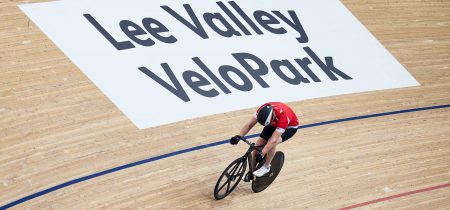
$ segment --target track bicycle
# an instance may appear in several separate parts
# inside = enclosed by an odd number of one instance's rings
[[[224,198],[228,195],[234,190],[241,180],[244,175],[247,164],[248,163],[249,167],[249,171],[244,178],[244,182],[248,182],[252,181],[252,190],[256,193],[260,192],[266,189],[275,179],[278,175],[283,165],[284,161],[284,155],[281,151],[277,151],[271,163],[271,170],[263,176],[259,177],[254,176],[253,172],[263,166],[266,160],[266,156],[263,157],[263,161],[257,164],[255,170],[253,166],[252,155],[252,151],[255,150],[261,152],[264,146],[255,146],[255,143],[251,143],[247,140],[241,136],[237,136],[240,140],[245,142],[250,146],[246,153],[241,157],[233,161],[224,171],[219,178],[215,186],[214,193],[215,199],[219,200]]]

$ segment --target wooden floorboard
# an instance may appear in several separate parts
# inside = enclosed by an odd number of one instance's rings
[[[226,166],[246,151],[246,145],[231,146],[227,144],[190,152],[129,168],[84,181],[49,193],[19,204],[11,209],[172,209],[176,208],[199,209],[246,209],[251,208],[270,209],[337,209],[400,194],[450,183],[450,107],[342,122],[302,129],[289,141],[278,146],[286,154],[286,163],[276,181],[266,190],[260,193],[253,193],[250,184],[242,183],[225,199],[216,202],[212,194],[215,183]],[[255,108],[197,118],[147,129],[139,130],[16,5],[27,3],[45,2],[46,0],[16,1],[0,1],[0,206],[70,181],[113,168],[165,154],[224,140],[236,134],[252,115]],[[434,0],[343,0],[341,1],[422,86],[375,91],[314,99],[288,103],[299,117],[301,125],[380,113],[450,104],[450,1]],[[450,209],[450,186],[363,206],[359,209]],[[257,126],[249,134],[260,133],[261,127]]]

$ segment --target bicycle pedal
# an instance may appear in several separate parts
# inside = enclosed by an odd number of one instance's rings
[[[249,173],[247,173],[244,177],[243,181],[246,182],[250,182],[250,180]]]

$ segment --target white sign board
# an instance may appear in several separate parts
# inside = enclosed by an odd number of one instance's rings
[[[63,52],[141,129],[193,118],[259,106],[270,101],[288,102],[328,96],[420,85],[338,0],[288,0],[272,1],[250,0],[241,1],[173,0],[65,0],[52,2],[23,5],[19,6]]]

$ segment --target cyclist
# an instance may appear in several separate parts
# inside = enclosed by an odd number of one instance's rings
[[[256,166],[256,161],[262,162],[262,157],[267,154],[265,165],[253,173],[255,176],[260,177],[269,172],[271,166],[270,164],[276,152],[276,146],[280,143],[290,139],[297,131],[299,123],[296,115],[288,106],[280,102],[270,102],[261,106],[250,120],[242,129],[239,134],[239,136],[245,136],[254,126],[258,121],[261,125],[265,126],[262,131],[259,138],[256,143],[256,146],[265,146],[261,153],[256,150],[253,151],[253,165]],[[239,141],[239,137],[235,136],[230,139],[230,144],[236,145]],[[243,177],[243,179],[247,177],[248,170]]]

